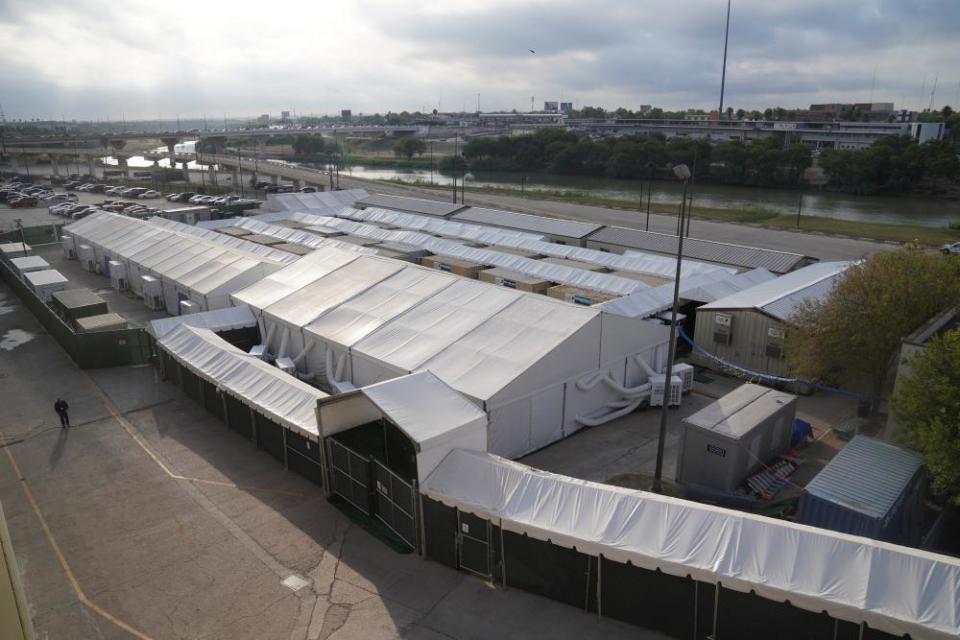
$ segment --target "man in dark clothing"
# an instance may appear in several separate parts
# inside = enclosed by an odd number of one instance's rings
[[[54,408],[60,419],[62,429],[70,427],[69,417],[68,415],[69,405],[65,400],[58,398],[54,405]]]

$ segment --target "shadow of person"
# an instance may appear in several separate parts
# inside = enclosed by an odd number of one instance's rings
[[[60,432],[49,459],[51,468],[56,468],[64,452],[70,430],[70,428],[60,428]]]

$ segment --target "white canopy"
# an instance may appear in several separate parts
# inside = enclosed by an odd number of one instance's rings
[[[547,473],[485,453],[454,449],[420,486],[424,494],[445,504],[489,518],[508,530],[590,554],[674,575],[721,583],[724,587],[744,592],[752,590],[763,597],[851,621],[898,635],[909,633],[914,638],[957,638],[960,631],[960,559],[645,492],[629,490]]]
[[[429,371],[421,371],[365,387],[351,393],[329,398],[321,403],[320,412],[323,435],[328,436],[362,424],[371,418],[371,412],[355,405],[355,396],[362,396],[376,407],[379,413],[406,434],[413,443],[417,453],[418,479],[421,483],[443,458],[454,448],[485,451],[487,440],[487,416],[482,410],[444,383]]]
[[[319,436],[315,411],[318,400],[327,397],[325,393],[234,347],[209,330],[182,324],[158,340],[159,344],[176,360],[201,377],[234,396],[277,423],[317,440]]]
[[[244,328],[254,327],[258,324],[248,305],[237,306],[197,313],[153,320],[149,324],[149,331],[157,338],[162,338],[181,325],[188,325],[192,327],[208,329],[215,332]]]
[[[324,248],[302,257],[290,266],[275,272],[249,287],[233,294],[232,299],[237,303],[247,304],[259,311],[291,294],[357,258],[359,254],[348,252],[334,248]]]

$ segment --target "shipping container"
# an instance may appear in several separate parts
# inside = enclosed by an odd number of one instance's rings
[[[281,242],[281,243],[273,245],[273,248],[297,255],[302,256],[314,251],[312,248],[302,245],[291,243],[285,243]]]
[[[487,268],[488,266],[456,258],[443,256],[430,256],[423,258],[422,263],[423,266],[453,273],[457,275],[469,278],[476,279],[481,271]]]
[[[282,243],[282,239],[267,235],[261,234],[251,234],[242,237],[243,240],[252,242],[266,246],[270,246]]]
[[[108,307],[106,302],[91,290],[79,288],[53,292],[50,306],[69,324],[74,326],[74,321],[80,318],[108,313]]]
[[[25,273],[36,271],[46,270],[51,268],[48,262],[39,256],[23,256],[25,257],[12,258],[10,262],[14,270],[21,279]]]
[[[608,271],[604,266],[596,264],[563,258],[551,257],[540,260],[542,262],[548,263],[565,267],[579,269],[587,271],[600,272],[604,272]]]
[[[618,298],[619,296],[567,285],[557,285],[547,289],[546,294],[551,297],[573,303],[588,306],[597,304]]]
[[[252,232],[242,227],[231,226],[229,227],[224,227],[216,229],[217,232],[226,235],[236,237],[242,237],[252,235]]]
[[[9,262],[13,258],[23,257],[31,255],[32,251],[31,246],[20,242],[16,242],[14,243],[10,243],[0,244],[0,257]]]
[[[128,328],[127,321],[121,315],[114,313],[104,313],[106,314],[95,315],[79,318],[75,322],[77,333],[86,333],[100,331],[106,331],[124,329]]]
[[[510,288],[537,293],[545,293],[553,284],[552,282],[540,279],[534,276],[530,276],[512,271],[502,268],[485,269],[479,273],[479,280]]]

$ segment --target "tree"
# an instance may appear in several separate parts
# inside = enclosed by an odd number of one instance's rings
[[[898,377],[896,390],[891,399],[892,410],[901,428],[900,440],[924,454],[924,463],[931,475],[933,490],[960,507],[960,329],[955,329],[942,336],[935,337],[923,350],[906,361],[909,372]]]
[[[409,160],[415,155],[422,155],[426,150],[426,143],[421,139],[410,136],[406,136],[397,141],[393,148],[394,154],[398,157],[404,157]]]
[[[319,154],[324,152],[325,144],[322,138],[318,136],[302,135],[297,135],[292,142],[292,147],[296,156],[301,157],[306,157]]]
[[[878,254],[848,268],[837,280],[826,299],[804,302],[791,319],[792,328],[787,332],[787,353],[792,366],[800,378],[841,387],[865,391],[874,397],[870,416],[876,422],[892,365],[899,351],[901,339],[935,315],[960,302],[960,262],[914,249],[902,249]]]

